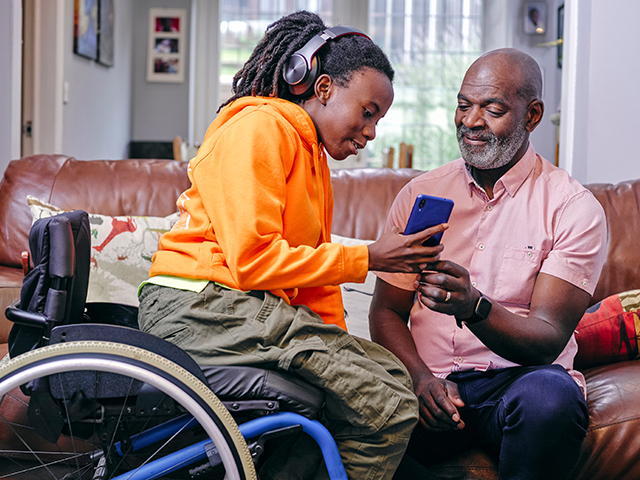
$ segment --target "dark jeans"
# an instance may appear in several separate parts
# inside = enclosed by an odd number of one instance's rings
[[[559,364],[533,367],[516,367],[485,372],[463,372],[450,375],[448,379],[456,383],[465,405],[459,412],[466,425],[463,430],[439,433],[429,432],[419,426],[415,429],[407,453],[416,460],[426,466],[443,460],[474,446],[481,448],[496,458],[498,462],[500,479],[545,479],[566,479],[577,461],[588,424],[588,410],[583,394],[571,376]]]

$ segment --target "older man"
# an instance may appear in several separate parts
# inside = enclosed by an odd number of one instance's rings
[[[542,80],[539,66],[530,56],[513,49],[500,49],[481,56],[467,71],[459,92],[455,120],[462,158],[415,178],[400,192],[389,215],[387,228],[404,228],[416,195],[421,193],[451,198],[455,204],[443,241],[442,261],[428,266],[421,276],[379,273],[370,313],[371,337],[397,355],[409,369],[420,404],[421,422],[414,433],[409,453],[423,463],[475,444],[497,455],[500,479],[565,479],[576,463],[588,423],[584,377],[572,368],[577,347],[573,333],[592,296],[605,258],[607,241],[604,212],[594,197],[574,179],[536,153],[528,138],[542,119],[544,108],[541,98]]]

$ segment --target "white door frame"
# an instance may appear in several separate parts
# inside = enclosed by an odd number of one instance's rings
[[[31,116],[32,128],[32,151],[27,154],[62,154],[63,122],[64,39],[64,0],[24,0],[26,17],[24,21],[33,22],[32,30],[33,49],[32,56],[32,65],[23,65],[23,72],[33,75],[31,79],[27,78],[23,79],[23,112],[22,119],[23,125]]]

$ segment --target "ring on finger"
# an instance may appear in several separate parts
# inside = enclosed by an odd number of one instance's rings
[[[451,291],[447,291],[446,296],[444,300],[445,303],[449,301],[451,297]]]

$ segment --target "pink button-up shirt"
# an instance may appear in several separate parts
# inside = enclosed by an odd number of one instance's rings
[[[592,194],[564,171],[554,166],[536,153],[531,144],[523,158],[494,185],[494,199],[489,199],[483,189],[476,184],[462,158],[414,179],[400,192],[389,214],[387,228],[394,226],[404,229],[415,198],[419,193],[450,198],[455,203],[449,223],[449,228],[443,235],[444,250],[440,259],[454,261],[468,270],[473,285],[485,295],[514,313],[528,316],[533,288],[539,271],[555,276],[593,294],[607,253],[606,221],[602,207]],[[504,368],[516,365],[492,352],[467,328],[458,329],[454,317],[432,311],[416,300],[411,312],[410,327],[419,355],[434,374],[443,377],[457,371]],[[572,370],[577,345],[574,335],[554,363],[564,366],[583,387],[583,376]],[[412,290],[416,275],[376,272],[380,278],[399,288]]]

